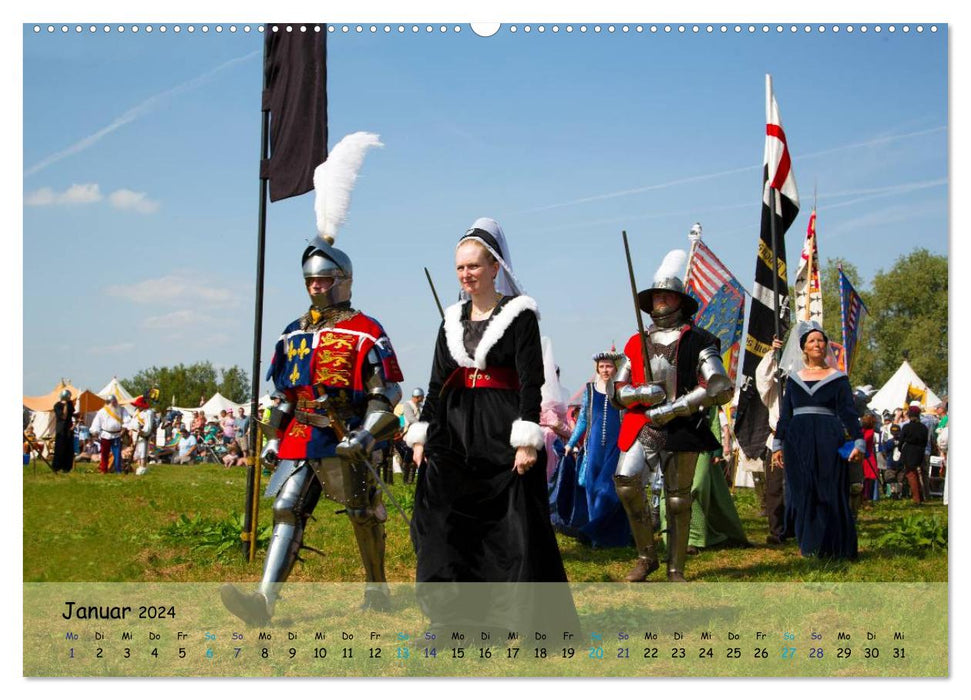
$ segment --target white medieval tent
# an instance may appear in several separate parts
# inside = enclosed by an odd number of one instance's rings
[[[188,425],[191,423],[193,413],[197,411],[202,411],[207,420],[219,420],[221,410],[231,411],[236,415],[237,410],[241,405],[248,413],[249,407],[249,403],[239,404],[231,401],[218,392],[201,406],[189,407],[180,407],[174,406],[169,408],[178,411],[182,413],[184,422]]]
[[[221,411],[225,410],[231,412],[235,415],[237,414],[237,409],[242,406],[248,410],[249,404],[239,404],[231,401],[217,391],[199,410],[203,411],[207,418],[212,419],[219,419]]]
[[[880,412],[887,410],[892,412],[895,408],[904,408],[913,400],[920,400],[923,411],[928,411],[941,402],[939,397],[931,391],[905,359],[896,372],[873,397],[868,405],[870,409]]]
[[[109,394],[114,394],[117,398],[119,403],[123,405],[131,404],[135,397],[131,395],[117,379],[117,377],[113,377],[103,389],[96,394],[105,400]]]

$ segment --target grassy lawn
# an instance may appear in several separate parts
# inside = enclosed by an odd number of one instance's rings
[[[138,581],[183,582],[252,581],[260,579],[263,550],[252,564],[244,562],[234,546],[220,555],[201,530],[229,529],[232,517],[242,511],[245,488],[245,469],[208,464],[189,466],[154,465],[144,477],[98,474],[96,465],[81,464],[70,475],[53,474],[43,463],[23,470],[24,582]],[[856,563],[837,563],[801,558],[794,543],[781,548],[765,547],[766,521],[758,515],[752,490],[740,489],[736,495],[737,507],[752,548],[711,549],[689,558],[686,568],[687,579],[709,582],[826,581],[885,581],[946,582],[948,577],[947,550],[917,544],[912,546],[878,546],[878,539],[912,512],[947,524],[947,510],[938,500],[917,509],[908,502],[880,501],[859,516],[860,558]],[[308,527],[305,543],[326,554],[305,553],[306,561],[295,568],[291,581],[361,581],[364,577],[347,517],[335,514],[341,506],[322,499]],[[557,536],[568,575],[575,582],[622,581],[635,553],[632,548],[592,550],[567,537]],[[413,581],[415,562],[406,525],[389,504],[387,570],[390,581]],[[410,511],[414,487],[399,483],[392,486],[396,498]],[[271,500],[261,499],[260,526],[267,527],[272,523]]]

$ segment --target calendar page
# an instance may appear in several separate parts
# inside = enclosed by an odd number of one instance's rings
[[[949,28],[947,22],[776,22],[524,21],[471,24],[397,12],[386,21],[337,21],[317,7],[301,23],[33,21],[23,23],[23,676],[29,678],[947,678],[952,674],[948,534]]]

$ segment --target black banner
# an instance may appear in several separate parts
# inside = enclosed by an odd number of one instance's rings
[[[306,193],[313,189],[313,170],[327,158],[326,25],[305,23],[267,23],[264,62],[264,89],[262,97],[262,110],[270,113],[269,157],[261,163],[261,177],[270,180],[270,202]]]

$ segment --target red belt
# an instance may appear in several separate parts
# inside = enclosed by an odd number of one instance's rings
[[[518,390],[519,386],[518,374],[515,369],[503,367],[489,367],[482,369],[459,367],[449,376],[443,386],[443,391],[448,388],[482,389],[486,388],[493,389]]]

